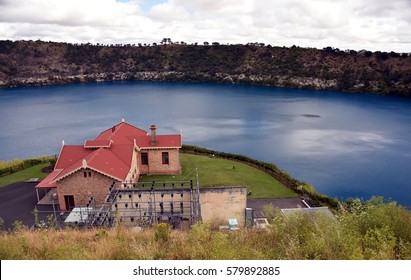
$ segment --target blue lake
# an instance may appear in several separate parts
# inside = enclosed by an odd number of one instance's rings
[[[151,124],[157,124],[159,133],[178,133],[183,130],[183,142],[222,151],[242,154],[273,163],[298,179],[312,184],[319,192],[337,198],[357,197],[368,199],[373,195],[380,195],[395,200],[404,205],[411,207],[411,99],[327,91],[316,91],[272,88],[240,85],[140,82],[112,82],[26,88],[0,89],[0,161],[17,157],[22,158],[59,153],[62,139],[67,144],[79,144],[117,123],[123,118],[130,123],[147,130]]]

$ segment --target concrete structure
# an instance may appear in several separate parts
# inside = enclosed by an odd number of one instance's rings
[[[105,198],[113,181],[115,182],[117,188],[131,188],[138,180],[141,174],[176,174],[181,172],[179,157],[179,150],[182,144],[182,135],[157,135],[156,126],[152,125],[149,133],[127,123],[123,119],[121,123],[117,124],[101,133],[94,139],[85,141],[84,145],[65,145],[64,142],[53,172],[36,186],[37,190],[42,188],[49,189],[55,188],[58,196],[58,201],[61,211],[69,210],[79,206],[85,206],[92,196],[96,205],[101,205]]]
[[[202,220],[215,223],[217,222],[221,224],[227,224],[229,219],[237,219],[239,227],[245,226],[245,210],[247,203],[247,187],[211,187],[209,188],[200,188],[200,194],[201,210]]]
[[[306,215],[313,217],[317,215],[320,215],[334,218],[335,217],[331,210],[327,207],[310,207],[308,208],[295,208],[281,209],[281,213],[285,218],[289,218],[290,216],[297,215],[301,214]]]

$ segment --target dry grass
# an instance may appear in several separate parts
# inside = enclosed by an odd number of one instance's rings
[[[131,259],[146,260],[183,260],[254,259],[290,259],[294,260],[303,259],[411,259],[411,212],[392,204],[373,205],[369,203],[364,210],[348,212],[340,212],[337,219],[326,216],[309,217],[302,215],[297,215],[286,220],[279,216],[271,220],[272,226],[266,230],[243,229],[231,232],[219,231],[209,224],[198,224],[185,231],[172,230],[163,239],[164,227],[156,227],[138,232],[120,226],[113,229],[74,230],[76,229],[30,231],[26,229],[0,233],[0,259],[40,259],[117,260]],[[394,215],[399,219],[393,219]]]

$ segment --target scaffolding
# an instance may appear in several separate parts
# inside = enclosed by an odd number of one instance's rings
[[[175,228],[179,228],[181,223],[186,223],[193,224],[201,221],[201,214],[199,184],[197,174],[195,186],[193,180],[185,181],[155,182],[122,182],[121,188],[117,188],[114,181],[111,186],[107,195],[103,203],[100,207],[91,207],[86,224],[90,227],[111,227],[120,223],[132,226],[137,226],[141,227],[150,226],[156,223],[169,223]],[[93,202],[91,198],[87,206],[91,206]]]

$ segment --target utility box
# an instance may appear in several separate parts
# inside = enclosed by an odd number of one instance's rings
[[[250,208],[245,208],[245,223],[246,227],[253,227],[254,223],[254,209]]]

